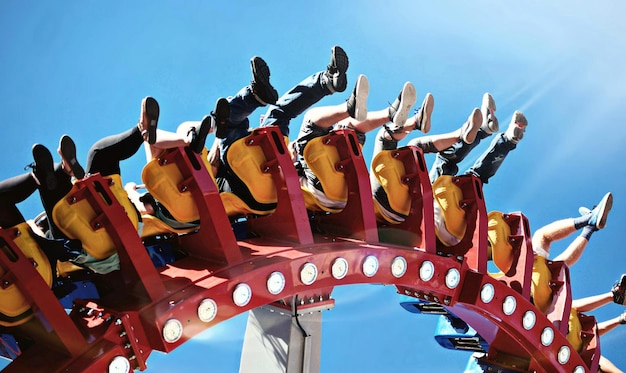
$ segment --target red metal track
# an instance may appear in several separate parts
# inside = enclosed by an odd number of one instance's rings
[[[201,218],[200,231],[175,239],[188,256],[162,268],[156,270],[120,205],[98,197],[94,184],[108,185],[108,179],[97,175],[76,183],[73,197],[87,198],[98,213],[99,227],[107,230],[117,244],[122,269],[104,278],[115,291],[105,292],[98,301],[78,301],[68,316],[29,261],[13,243],[15,232],[10,229],[0,230],[0,236],[6,244],[0,252],[0,265],[6,272],[0,279],[3,287],[16,283],[30,301],[37,317],[21,330],[37,340],[7,367],[3,372],[107,372],[111,364],[128,362],[132,369],[146,370],[146,360],[153,350],[169,352],[208,328],[253,308],[272,303],[287,306],[297,296],[299,308],[323,307],[332,303],[331,292],[335,286],[369,283],[395,285],[400,293],[443,305],[474,328],[490,344],[487,359],[490,363],[523,371],[552,372],[594,372],[598,370],[599,342],[594,333],[588,334],[587,348],[580,354],[571,347],[564,334],[571,304],[567,268],[561,265],[555,270],[555,301],[551,314],[543,315],[531,304],[529,292],[532,263],[527,220],[519,213],[507,216],[513,234],[510,238],[519,257],[504,278],[496,280],[487,273],[486,214],[480,184],[474,176],[454,179],[463,191],[468,223],[466,237],[454,248],[437,247],[433,226],[432,193],[421,151],[416,148],[399,149],[396,156],[403,161],[413,204],[407,223],[397,226],[376,226],[367,170],[352,131],[339,131],[330,135],[328,142],[337,147],[342,158],[341,166],[349,185],[349,202],[341,214],[309,216],[304,206],[296,174],[277,129],[265,128],[254,131],[250,146],[261,146],[268,160],[264,171],[272,173],[278,189],[277,211],[269,216],[247,218],[247,229],[257,237],[236,241],[216,188],[196,155],[183,148],[173,153],[169,160],[177,163],[187,187],[197,203]],[[166,343],[162,330],[169,320],[179,320],[183,332],[178,340]],[[275,296],[268,291],[268,277],[278,271],[286,278],[284,288]],[[332,277],[331,266],[339,256],[348,261],[348,274],[340,280]],[[218,307],[214,318],[206,322],[200,320],[197,307],[212,301]],[[246,304],[236,305],[232,293],[242,284],[248,285],[252,295]],[[309,286],[303,283],[300,273],[305,263],[315,264],[317,276]],[[398,257],[405,258],[407,271],[397,278],[391,271],[392,261]],[[367,257],[376,257],[378,268],[374,275],[365,275],[363,265]],[[533,312],[536,321],[529,327],[522,322]],[[486,296],[491,286],[494,290],[491,299]],[[553,338],[547,343],[550,330]]]

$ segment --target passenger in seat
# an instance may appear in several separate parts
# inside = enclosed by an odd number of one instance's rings
[[[369,93],[369,83],[365,75],[360,75],[351,95],[345,103],[333,106],[315,107],[306,112],[298,137],[290,146],[299,175],[302,188],[311,192],[319,204],[329,209],[342,209],[346,205],[345,201],[334,200],[327,195],[319,179],[320,175],[316,175],[307,163],[304,156],[306,146],[314,139],[324,136],[336,129],[352,129],[356,131],[358,141],[362,146],[365,141],[365,134],[391,121],[397,126],[406,123],[410,108],[414,105],[416,98],[415,88],[411,82],[405,83],[399,95],[391,106],[377,111],[367,111],[367,97]]]
[[[4,180],[0,182],[0,228],[6,229],[22,225],[39,247],[45,254],[49,262],[50,268],[56,268],[56,261],[67,261],[73,259],[80,253],[81,247],[80,240],[45,238],[42,233],[32,221],[26,221],[16,205],[23,201],[35,192],[40,185],[40,181],[35,176],[33,172],[26,173]],[[56,276],[56,271],[52,270],[53,282],[54,284]],[[36,152],[40,151],[39,147],[34,147],[33,151]],[[24,226],[27,222],[28,227]]]
[[[252,80],[250,84],[244,87],[234,96],[227,99],[230,105],[230,116],[225,126],[219,126],[216,136],[219,140],[211,150],[209,157],[215,167],[214,172],[220,192],[232,192],[253,210],[260,211],[270,211],[276,208],[276,203],[261,203],[254,198],[247,186],[237,175],[229,164],[227,155],[231,144],[249,134],[250,128],[249,115],[259,107],[269,105],[268,109],[261,122],[261,126],[278,126],[284,136],[289,136],[289,124],[291,120],[299,115],[326,96],[346,90],[347,78],[346,73],[349,63],[348,56],[340,46],[333,46],[331,52],[331,58],[326,70],[318,72],[306,78],[279,98],[277,92],[270,82],[270,71],[265,61],[257,55],[251,59]]]
[[[393,203],[390,199],[399,198],[398,205],[406,205],[402,201],[409,196],[389,196],[383,185],[387,185],[395,180],[388,180],[381,174],[383,167],[393,167],[393,165],[385,164],[374,164],[377,155],[384,151],[394,150],[398,148],[398,143],[414,130],[419,130],[425,134],[429,132],[431,127],[431,116],[434,109],[434,99],[432,94],[428,93],[416,113],[403,124],[398,126],[392,127],[386,124],[377,133],[374,146],[372,169],[370,173],[370,180],[373,194],[377,209],[381,214],[377,213],[377,218],[382,222],[400,223],[405,220],[406,216],[403,212],[398,211],[392,207]],[[461,141],[470,145],[476,137],[477,133],[483,122],[483,116],[478,108],[475,108],[459,129],[448,133],[435,135],[423,136],[414,139],[408,144],[421,148],[424,154],[442,151]]]
[[[96,142],[89,150],[87,164],[87,174],[99,173],[114,180],[111,189],[122,205],[133,224],[140,229],[138,212],[129,200],[127,194],[122,187],[120,163],[135,154],[144,143],[153,151],[167,147],[188,144],[195,150],[203,148],[206,135],[214,126],[211,117],[206,116],[202,122],[184,123],[179,129],[179,135],[157,130],[160,109],[156,99],[147,96],[142,102],[139,123],[123,133],[106,137]],[[59,227],[60,222],[55,220],[53,212],[58,202],[62,201],[72,188],[72,178],[83,179],[86,174],[76,157],[76,145],[69,136],[65,135],[60,139],[59,152],[63,162],[54,166],[50,152],[41,145],[36,145],[38,152],[33,151],[34,163],[34,174],[41,183],[39,191],[50,225],[50,235],[55,238],[67,238],[67,234]],[[119,268],[119,260],[116,253],[106,254],[99,258],[94,257],[83,248],[81,254],[72,259],[73,263],[90,269],[98,273],[107,273]],[[165,138],[157,141],[159,133]],[[84,246],[89,246],[87,242],[83,242]]]
[[[573,299],[569,322],[569,327],[567,337],[568,340],[576,350],[580,352],[584,346],[584,339],[581,334],[582,326],[578,313],[587,313],[597,309],[608,304],[613,303],[624,305],[626,298],[626,274],[623,274],[617,282],[613,286],[609,292],[574,300]],[[626,324],[626,310],[620,315],[601,322],[597,322],[597,336],[602,337],[620,325]],[[617,372],[619,371],[608,359],[601,355],[600,360],[600,372]]]

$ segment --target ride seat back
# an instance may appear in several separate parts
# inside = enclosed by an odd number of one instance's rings
[[[370,177],[372,188],[374,206],[381,241],[409,246],[425,248],[429,252],[436,253],[436,236],[434,226],[432,194],[432,187],[422,149],[414,146],[406,146],[394,150],[382,151],[375,156],[372,162]]]
[[[31,235],[31,230],[27,223],[23,222],[11,228],[0,230],[0,248],[7,256],[11,260],[16,260],[16,256],[11,253],[14,246],[21,251],[45,281],[49,287],[52,283],[52,272],[48,258],[38,245]],[[0,326],[10,327],[20,325],[30,320],[33,316],[31,308],[31,303],[22,293],[15,283],[11,283],[8,287],[0,286]],[[8,272],[0,266],[0,280]],[[9,241],[13,241],[14,245],[9,245]]]
[[[167,149],[161,156],[153,159],[144,166],[142,173],[142,180],[146,188],[154,198],[166,207],[166,208],[177,221],[185,223],[199,220],[200,218],[195,202],[184,178],[175,162],[170,162],[166,155],[178,150],[176,149]],[[207,158],[208,152],[205,147],[200,155],[207,170],[212,170]],[[213,175],[211,176],[215,182]]]
[[[240,179],[245,183],[254,199],[259,203],[268,204],[273,204],[277,203],[277,199],[276,186],[273,181],[272,174],[268,172],[267,164],[268,160],[264,153],[263,149],[257,141],[255,134],[251,134],[246,137],[235,141],[230,147],[227,153],[227,160],[231,168]]]
[[[600,355],[599,350],[599,337],[597,333],[597,325],[595,317],[578,312],[576,308],[572,308],[569,320],[569,331],[566,337],[572,346],[580,355],[590,369],[590,371],[596,371],[599,363],[599,359]]]
[[[198,228],[192,227],[181,229],[175,229],[163,221],[152,215],[146,214],[142,216],[143,227],[141,233],[141,237],[144,238],[151,237],[164,234],[183,234],[192,232]]]
[[[411,197],[409,193],[409,186],[406,181],[406,172],[404,163],[399,157],[400,154],[398,150],[389,150],[379,152],[372,161],[371,174],[375,182],[379,183],[385,192],[389,205],[393,211],[395,216],[390,216],[375,198],[374,203],[377,221],[385,223],[396,224],[402,223],[411,210]]]
[[[316,187],[314,192],[301,187],[310,218],[312,229],[339,237],[349,237],[374,242],[379,240],[369,178],[369,173],[362,154],[356,131],[352,129],[337,129],[324,136],[313,139],[305,146],[303,155],[308,167],[307,172],[313,172],[319,180],[324,192],[322,196]],[[324,198],[326,202],[320,202],[316,196]]]
[[[138,215],[136,210],[122,186],[121,177],[117,175],[111,175],[106,177],[96,174],[76,182],[68,194],[56,204],[53,210],[53,220],[67,237],[80,240],[84,249],[90,255],[99,260],[106,259],[117,251],[113,241],[104,227],[105,223],[100,212],[96,212],[87,198],[100,198],[104,204],[109,205],[119,202],[136,230],[138,226]],[[105,189],[110,189],[110,193]]]
[[[343,168],[342,160],[334,143],[329,136],[315,138],[309,141],[305,147],[303,153],[304,159],[308,167],[317,177],[323,189],[326,198],[337,203],[347,203],[348,197],[348,187]],[[336,213],[342,210],[341,208],[333,208],[326,206],[318,201],[314,194],[317,191],[312,191],[303,185],[302,188],[307,209],[314,211],[324,211]]]
[[[571,290],[569,276],[569,270],[566,264],[561,261],[550,261],[540,256],[536,255],[534,259],[532,279],[531,294],[534,304],[560,330],[563,334],[567,334],[568,325],[571,309]]]
[[[433,184],[434,213],[435,229],[439,241],[437,245],[437,253],[444,256],[465,257],[471,269],[485,273],[487,269],[487,248],[488,244],[487,231],[487,216],[482,191],[482,185],[479,179],[472,175],[454,176],[442,175]]]
[[[466,212],[461,206],[463,199],[463,192],[453,177],[448,175],[443,175],[433,182],[433,194],[435,202],[435,209],[436,213],[435,217],[437,230],[436,233],[439,240],[444,246],[454,246],[461,242],[465,235],[467,229]]]
[[[530,299],[532,271],[534,256],[533,252],[530,246],[530,233],[527,218],[520,213],[503,214],[497,211],[493,211],[488,214],[488,224],[489,256],[501,273],[490,273],[491,276],[505,283],[510,287],[523,295],[526,299]]]

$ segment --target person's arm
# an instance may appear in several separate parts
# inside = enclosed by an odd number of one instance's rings
[[[128,195],[129,200],[132,202],[140,213],[141,214],[149,214],[151,215],[155,212],[150,204],[146,204],[140,200],[141,195],[137,191],[137,189],[143,188],[143,185],[138,185],[134,182],[130,182],[123,186]]]

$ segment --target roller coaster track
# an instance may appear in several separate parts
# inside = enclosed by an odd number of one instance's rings
[[[267,216],[250,216],[237,222],[245,228],[245,238],[235,233],[222,205],[218,190],[198,156],[181,147],[171,156],[183,175],[186,188],[196,201],[201,219],[200,229],[188,235],[165,235],[152,243],[171,243],[185,255],[158,268],[153,265],[149,253],[114,197],[104,198],[109,180],[96,174],[76,183],[72,197],[87,199],[98,214],[92,225],[96,229],[106,229],[118,248],[121,269],[109,275],[95,277],[96,286],[107,288],[99,299],[76,299],[69,315],[28,259],[13,242],[19,233],[14,229],[0,229],[0,265],[5,272],[0,278],[3,289],[15,284],[29,301],[35,317],[19,330],[34,340],[2,372],[103,372],[145,370],[151,351],[170,352],[207,329],[244,312],[269,304],[288,309],[295,305],[301,309],[322,309],[333,306],[332,289],[337,286],[356,284],[382,284],[395,286],[400,294],[415,298],[415,303],[436,306],[464,320],[489,344],[482,363],[510,371],[583,373],[597,371],[600,348],[594,327],[586,336],[585,349],[576,352],[565,337],[571,304],[567,266],[555,262],[554,307],[546,316],[531,303],[529,287],[532,258],[527,220],[520,212],[506,215],[513,232],[510,239],[518,255],[511,270],[498,279],[487,273],[487,221],[481,185],[473,176],[454,179],[465,193],[462,205],[468,215],[468,229],[463,241],[455,247],[441,247],[436,240],[433,223],[432,192],[421,151],[413,147],[400,149],[394,155],[406,165],[403,179],[413,199],[410,215],[402,225],[388,226],[376,223],[367,168],[350,130],[330,134],[343,161],[336,167],[345,174],[349,190],[348,206],[339,214],[314,214],[306,211],[295,168],[277,138],[277,129],[269,128],[254,130],[256,145],[261,146],[267,159],[263,172],[271,173],[278,190],[277,212]]]

